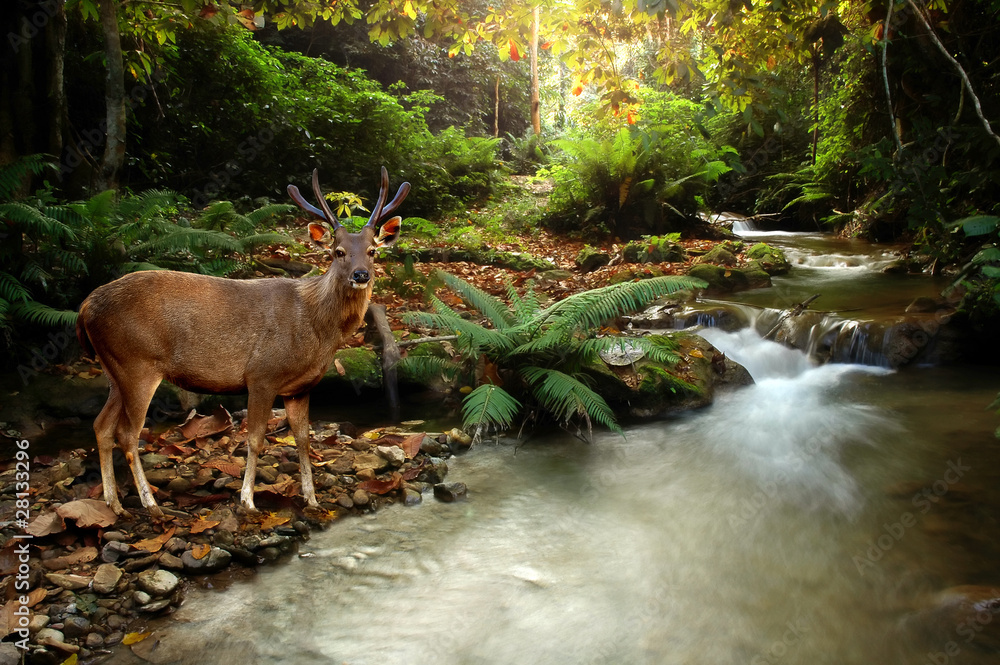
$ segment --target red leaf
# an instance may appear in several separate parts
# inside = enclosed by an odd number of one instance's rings
[[[394,472],[390,480],[370,480],[359,483],[357,487],[371,493],[383,495],[399,487],[402,481],[401,474]]]
[[[218,469],[221,472],[226,475],[236,478],[240,477],[242,473],[242,469],[238,464],[221,460],[213,460],[202,465],[205,467]]]
[[[104,501],[93,499],[80,499],[59,506],[56,511],[59,516],[65,519],[74,519],[78,527],[89,527],[93,526],[106,527],[114,524],[117,520],[117,516],[114,512]]]
[[[400,445],[407,459],[412,459],[419,453],[421,445],[425,435],[424,433],[419,433],[411,436],[404,440]]]
[[[512,61],[519,61],[521,57],[514,41],[510,39],[510,57]]]
[[[186,443],[196,439],[210,436],[229,431],[233,428],[232,418],[228,411],[220,405],[210,416],[193,415],[179,428],[184,440],[174,442],[178,444]]]

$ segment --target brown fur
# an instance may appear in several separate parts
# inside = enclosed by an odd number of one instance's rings
[[[86,353],[96,353],[111,386],[108,401],[95,421],[105,500],[118,513],[123,515],[112,466],[112,452],[116,443],[127,455],[142,503],[153,514],[161,514],[142,470],[137,444],[148,406],[159,383],[164,379],[195,393],[248,393],[248,457],[241,498],[247,508],[252,509],[257,454],[263,450],[265,429],[275,398],[281,395],[298,449],[303,493],[309,504],[316,506],[309,459],[308,426],[308,394],[326,372],[336,351],[361,325],[371,296],[375,248],[394,242],[399,230],[399,217],[386,222],[377,238],[371,225],[354,234],[337,227],[332,238],[333,262],[324,276],[299,280],[289,279],[234,280],[170,271],[135,272],[96,289],[81,305],[76,333]]]

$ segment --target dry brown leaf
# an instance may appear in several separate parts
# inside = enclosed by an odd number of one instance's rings
[[[42,537],[50,534],[62,532],[65,528],[65,524],[61,516],[54,512],[41,514],[26,527],[26,532],[31,535],[37,537]]]
[[[171,526],[169,530],[158,536],[142,540],[134,544],[134,547],[150,553],[157,553],[173,535],[176,529],[176,526]]]
[[[174,443],[180,444],[230,431],[233,427],[232,417],[226,409],[220,405],[209,416],[193,415],[179,428],[183,439]]]
[[[47,594],[47,590],[44,588],[37,588],[28,593],[28,601],[26,605],[30,608],[33,607],[46,598]]]
[[[116,522],[118,518],[112,509],[103,501],[92,499],[80,499],[59,506],[56,511],[59,516],[65,519],[73,519],[78,527],[105,527],[110,526]]]
[[[400,445],[407,459],[412,459],[418,454],[425,435],[424,433],[418,433],[410,436],[403,440]]]
[[[378,480],[374,479],[358,483],[357,487],[367,492],[382,495],[387,493],[399,487],[402,482],[402,475],[394,471],[390,480]]]
[[[224,474],[238,479],[242,474],[242,469],[238,464],[221,460],[213,460],[202,465],[205,467],[217,469]]]
[[[214,520],[198,519],[191,525],[190,532],[192,534],[197,534],[217,526],[221,522]]]
[[[334,365],[338,374],[341,376],[346,376],[346,370],[339,359],[334,359]]]
[[[198,544],[193,546],[191,551],[192,555],[195,559],[200,560],[207,556],[211,550],[211,545],[207,544]]]
[[[262,522],[260,527],[262,531],[270,530],[276,527],[284,524],[290,521],[290,517],[276,514],[268,514]]]

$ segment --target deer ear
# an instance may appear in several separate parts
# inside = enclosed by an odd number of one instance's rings
[[[382,247],[389,246],[397,240],[401,227],[401,217],[395,216],[388,220],[382,225],[376,238],[376,247]]]
[[[308,225],[308,229],[311,239],[316,242],[322,241],[324,237],[328,235],[328,230],[324,225],[313,222]]]

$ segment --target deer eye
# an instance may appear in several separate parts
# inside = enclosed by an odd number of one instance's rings
[[[345,250],[341,248],[338,247],[335,251],[335,256],[339,258],[344,258],[347,254]]]
[[[368,255],[371,257],[375,257],[376,255],[376,249],[373,248],[368,251]]]

